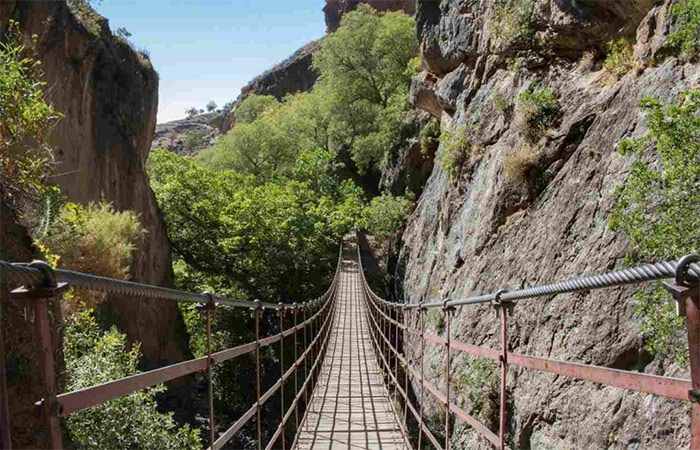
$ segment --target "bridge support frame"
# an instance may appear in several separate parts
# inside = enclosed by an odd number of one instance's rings
[[[69,289],[68,283],[57,283],[53,269],[46,261],[34,261],[28,266],[40,270],[44,277],[42,283],[34,287],[23,286],[12,291],[10,295],[12,299],[29,300],[34,300],[34,318],[35,334],[40,351],[41,359],[41,371],[44,390],[44,398],[36,403],[37,410],[41,413],[47,426],[49,443],[52,449],[63,449],[60,419],[60,405],[56,401],[57,392],[55,363],[52,334],[48,309],[49,301]]]

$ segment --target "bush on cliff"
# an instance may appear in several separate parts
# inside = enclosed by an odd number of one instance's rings
[[[165,390],[164,386],[157,386],[109,401],[103,404],[71,414],[65,421],[72,441],[81,449],[112,450],[132,448],[173,449],[200,449],[201,443],[198,432],[187,425],[178,428],[171,414],[159,413],[155,398],[156,394]],[[73,315],[66,320],[64,331],[65,337],[66,389],[70,391],[81,389],[139,373],[137,369],[140,353],[138,345],[127,346],[126,336],[114,328],[106,332],[100,330],[91,311],[85,311]]]
[[[695,59],[700,51],[700,0],[685,0],[687,1],[675,3],[671,8],[671,16],[675,21],[673,31],[668,38],[669,45],[684,59],[689,60]]]
[[[615,205],[611,215],[610,224],[612,229],[620,231],[629,237],[633,252],[630,259],[634,261],[672,259],[700,250],[700,231],[696,213],[700,206],[700,91],[692,90],[682,94],[676,103],[668,104],[649,98],[642,100],[640,106],[646,114],[649,133],[641,138],[620,141],[618,150],[622,155],[634,158],[629,178],[617,189]],[[647,336],[646,347],[653,353],[673,353],[678,361],[687,362],[687,346],[684,335],[684,325],[682,320],[675,316],[675,310],[668,295],[659,287],[655,292],[638,294],[637,315]],[[644,156],[648,148],[654,148],[657,161],[651,162]]]

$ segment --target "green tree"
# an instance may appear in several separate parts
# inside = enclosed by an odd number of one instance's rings
[[[91,408],[73,413],[66,420],[68,430],[73,441],[82,449],[114,450],[155,448],[176,450],[202,448],[198,432],[187,425],[178,428],[171,414],[159,413],[155,395],[166,390],[161,385],[121,397]],[[126,337],[115,328],[103,333],[98,327],[93,315],[89,310],[69,316],[65,324],[64,333],[66,370],[67,374],[66,389],[72,391],[81,389],[139,373],[137,366],[140,354],[138,345],[127,348]]]
[[[641,101],[640,106],[645,112],[650,133],[642,138],[622,140],[619,145],[620,154],[635,158],[630,175],[624,184],[617,189],[615,205],[610,218],[611,228],[622,232],[629,237],[633,252],[631,260],[656,260],[676,258],[685,254],[700,251],[700,230],[695,213],[700,207],[700,131],[700,91],[692,90],[681,95],[677,103],[667,105],[655,99],[648,98]],[[651,294],[638,294],[637,314],[648,337],[646,347],[655,354],[673,352],[679,361],[685,361],[687,357],[682,320],[674,316],[675,310],[668,301],[670,297],[660,288]],[[654,148],[659,162],[650,162],[642,156],[649,147]]]
[[[262,95],[252,94],[245,98],[234,110],[234,115],[237,124],[244,123],[251,123],[258,119],[263,113],[269,110],[272,110],[279,106],[279,103],[275,97],[268,95]]]
[[[216,102],[212,101],[209,101],[206,105],[206,111],[210,113],[216,110],[217,106]]]
[[[362,5],[354,11],[344,16],[339,30],[323,39],[319,50],[313,56],[313,66],[320,74],[320,81],[316,84],[322,86],[330,103],[331,118],[338,124],[334,128],[344,131],[343,143],[351,148],[355,160],[360,170],[364,170],[372,164],[381,163],[388,149],[401,139],[402,122],[410,107],[408,103],[408,89],[415,70],[414,58],[418,55],[418,43],[415,32],[415,21],[402,12],[391,12],[379,14],[367,5]]]
[[[412,203],[408,199],[401,197],[395,197],[388,195],[382,195],[373,199],[370,204],[363,212],[364,224],[370,234],[378,237],[385,238],[391,237],[401,227]]]
[[[689,60],[696,58],[700,48],[700,0],[688,0],[674,4],[671,8],[671,15],[675,22],[673,32],[669,35],[668,40],[670,46],[678,52],[682,58]]]

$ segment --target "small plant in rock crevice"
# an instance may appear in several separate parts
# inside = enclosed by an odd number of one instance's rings
[[[561,111],[559,101],[549,89],[537,82],[532,84],[519,95],[517,109],[520,126],[528,141],[535,144],[554,124]]]
[[[467,357],[464,362],[460,366],[460,370],[457,376],[457,389],[460,393],[468,406],[468,410],[470,414],[482,422],[488,425],[496,415],[498,410],[498,397],[499,379],[496,371],[497,367],[493,361],[487,359],[475,357]]]
[[[668,43],[678,56],[685,60],[695,60],[700,52],[700,0],[688,0],[683,2],[678,2],[671,7],[670,13],[675,22],[672,33],[668,36]]]
[[[507,48],[519,43],[523,45],[529,45],[533,42],[535,33],[534,22],[534,0],[498,0],[494,3],[493,14],[489,25],[489,31],[497,44],[501,48]]]
[[[510,185],[520,185],[528,182],[527,176],[531,169],[536,166],[537,154],[535,149],[531,146],[526,144],[520,147],[508,150],[504,160],[504,175],[506,183]]]
[[[436,156],[436,161],[448,176],[451,182],[455,183],[467,162],[471,167],[482,158],[484,147],[474,143],[473,134],[473,127],[467,126],[452,132],[443,132],[440,137],[441,144]]]
[[[421,131],[420,134],[421,153],[425,155],[429,154],[432,146],[438,141],[441,134],[440,125],[438,121],[433,118],[428,123]]]
[[[632,44],[624,38],[608,41],[608,53],[604,63],[604,66],[613,81],[617,81],[630,71],[634,69],[635,65],[634,54],[634,50]]]

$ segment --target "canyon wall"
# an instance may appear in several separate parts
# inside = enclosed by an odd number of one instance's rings
[[[413,83],[411,95],[414,105],[440,119],[442,131],[472,132],[473,150],[453,182],[437,163],[403,233],[394,274],[401,282],[396,296],[415,302],[429,299],[456,298],[503,289],[511,290],[570,277],[620,268],[629,249],[627,240],[609,230],[608,221],[616,187],[627,178],[632,160],[617,153],[615,144],[623,137],[643,134],[647,129],[637,102],[647,96],[673,102],[683,90],[700,85],[700,67],[661,54],[669,26],[669,1],[635,0],[624,2],[584,0],[533,0],[533,41],[528,43],[494,34],[495,3],[509,3],[491,0],[418,0],[417,22],[425,70]],[[689,414],[679,402],[513,367],[508,372],[508,441],[513,448],[654,448],[687,448],[689,441]],[[632,287],[624,287],[528,300],[516,305],[508,324],[509,350],[535,356],[671,376],[688,377],[687,371],[667,359],[651,357],[643,348],[643,337],[633,312]],[[544,137],[529,149],[531,158],[520,181],[509,180],[504,169],[509,153],[526,147],[516,108],[518,95],[535,81],[553,92],[561,104],[561,115]],[[491,306],[458,308],[452,339],[499,349],[499,324]],[[617,81],[602,66],[608,40],[624,36],[634,42],[635,68]],[[445,389],[444,348],[428,348],[426,366],[428,378]],[[458,424],[454,432],[455,448],[491,448],[471,429]],[[459,353],[452,357],[453,380],[460,380],[471,362]],[[470,412],[469,387],[457,381],[454,400]],[[431,419],[441,420],[441,406],[427,403]],[[409,358],[418,360],[419,343],[408,341]],[[439,321],[429,321],[429,333],[441,333]],[[497,430],[498,417],[484,418],[492,430]]]
[[[31,35],[38,36],[37,50],[45,75],[47,98],[65,116],[52,132],[51,139],[57,163],[51,182],[59,185],[69,201],[84,203],[103,200],[112,201],[118,210],[135,210],[147,232],[134,255],[131,271],[131,280],[168,286],[172,281],[170,246],[154,195],[149,186],[145,166],[155,126],[158,98],[158,76],[147,57],[133,50],[127,42],[111,34],[107,21],[90,10],[77,19],[64,1],[42,1],[3,1],[0,5],[0,30],[4,30],[11,18],[19,22],[28,41]],[[141,342],[145,368],[185,359],[189,354],[185,327],[175,302],[145,300],[113,296],[106,301],[103,308],[109,321],[117,324],[132,340]]]

